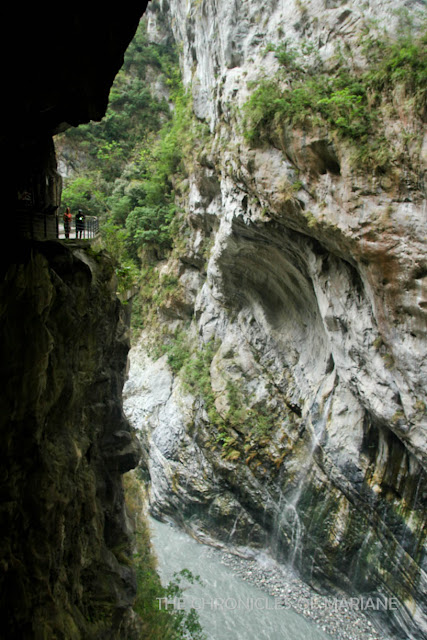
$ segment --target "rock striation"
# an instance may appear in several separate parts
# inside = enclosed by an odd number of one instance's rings
[[[260,79],[273,77],[280,65],[273,50],[286,38],[289,46],[310,46],[332,74],[337,70],[336,46],[351,49],[355,66],[364,67],[359,38],[369,19],[397,28],[399,2],[319,2],[192,2],[172,1],[163,4],[181,51],[184,82],[192,93],[194,114],[209,125],[210,137],[190,166],[186,191],[181,194],[186,239],[158,269],[179,279],[178,293],[163,297],[154,328],[147,328],[133,354],[125,407],[132,423],[140,430],[151,482],[151,510],[159,517],[172,518],[204,541],[268,549],[299,572],[308,582],[333,592],[399,598],[396,610],[374,613],[396,638],[424,638],[427,630],[425,519],[426,489],[426,262],[425,241],[426,205],[423,190],[426,140],[415,116],[410,122],[397,110],[384,119],[391,144],[400,145],[397,133],[407,125],[417,139],[416,150],[407,150],[412,174],[396,159],[393,175],[361,170],[352,163],[352,149],[321,123],[311,127],[286,126],[259,145],[248,143],[241,111]],[[167,354],[158,359],[145,347],[161,325],[165,341]],[[170,353],[187,344],[183,367],[174,366]],[[152,38],[161,39],[163,27],[151,17]]]

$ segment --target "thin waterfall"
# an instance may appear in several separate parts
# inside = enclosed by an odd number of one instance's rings
[[[290,552],[288,558],[288,563],[290,568],[294,568],[296,562],[301,556],[303,548],[303,542],[304,526],[300,518],[298,511],[298,504],[305,488],[307,479],[311,471],[314,455],[317,448],[321,443],[326,428],[331,406],[335,381],[335,372],[332,372],[332,384],[328,386],[327,394],[323,392],[319,405],[323,407],[320,417],[314,425],[309,417],[306,422],[310,422],[311,434],[310,446],[301,471],[296,482],[296,487],[290,496],[284,497],[281,492],[279,499],[278,517],[276,523],[276,530],[273,537],[273,549],[278,547],[278,540],[283,531],[290,531],[289,537],[290,541]],[[315,398],[319,397],[320,388]],[[317,403],[315,399],[313,406]],[[323,390],[326,385],[322,385]]]

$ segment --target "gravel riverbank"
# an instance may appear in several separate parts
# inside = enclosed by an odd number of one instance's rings
[[[283,566],[263,554],[254,559],[244,559],[232,554],[213,548],[212,553],[219,553],[223,564],[229,567],[244,580],[258,587],[276,599],[284,607],[293,609],[297,613],[302,615],[316,624],[334,640],[389,640],[388,636],[376,629],[366,615],[358,607],[358,603],[354,602],[352,607],[349,599],[336,600],[318,594]]]

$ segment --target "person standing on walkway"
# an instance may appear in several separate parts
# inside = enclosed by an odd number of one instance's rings
[[[85,215],[84,215],[82,210],[80,208],[78,212],[76,215],[76,238],[80,238],[84,237],[85,221]]]
[[[70,234],[72,217],[70,210],[70,207],[67,207],[63,217],[65,238],[69,238]]]

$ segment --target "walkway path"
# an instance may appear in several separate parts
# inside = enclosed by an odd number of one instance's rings
[[[64,226],[61,218],[53,213],[36,212],[31,210],[18,210],[13,220],[13,232],[21,236],[39,240],[46,239],[65,239]],[[85,226],[81,239],[88,239],[96,237],[99,232],[99,221],[97,217],[93,216],[85,216]],[[71,224],[70,239],[76,239],[75,220],[73,219]]]
[[[98,235],[99,231],[99,222],[97,217],[90,216],[86,216],[85,224],[85,228],[82,235],[82,239],[89,239],[94,237]],[[61,239],[66,239],[64,231],[64,226],[62,222],[58,222],[58,232],[57,237]],[[69,239],[77,239],[74,220],[71,225],[71,231],[70,229]]]

